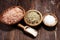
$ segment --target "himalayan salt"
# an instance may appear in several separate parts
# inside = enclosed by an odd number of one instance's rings
[[[20,8],[17,6],[9,8],[3,12],[1,18],[1,22],[2,22],[6,24],[11,25],[16,23],[20,21],[24,16],[24,10]]]

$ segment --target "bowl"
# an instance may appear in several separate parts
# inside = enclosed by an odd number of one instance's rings
[[[25,23],[29,25],[30,26],[35,26],[39,25],[42,21],[42,17],[43,19],[41,12],[40,12],[37,10],[28,10],[25,15],[24,18]]]
[[[52,13],[50,14],[45,14],[43,17],[43,23],[47,26],[52,27],[56,25],[58,21],[58,19],[56,15]]]

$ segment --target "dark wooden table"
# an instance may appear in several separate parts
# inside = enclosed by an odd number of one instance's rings
[[[20,28],[19,29],[16,25],[18,24],[11,26],[10,26],[3,24],[0,23],[0,40],[60,40],[60,0],[0,0],[0,14],[6,9],[10,7],[15,5],[22,6],[26,11],[30,9],[34,9],[39,10],[44,16],[44,14],[49,12],[50,13],[55,13],[57,15],[58,19],[59,20],[57,25],[55,27],[51,28],[49,28],[43,25],[43,24],[42,22],[39,26],[38,25],[36,29],[38,32],[38,36],[35,38],[26,33]],[[20,22],[20,23],[24,25],[26,25],[23,20]]]

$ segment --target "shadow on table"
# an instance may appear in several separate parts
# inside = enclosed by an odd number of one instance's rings
[[[42,23],[42,26],[45,30],[50,31],[54,31],[56,29],[56,25],[52,27],[49,27],[45,25]]]
[[[0,30],[5,31],[10,31],[16,28],[16,26],[10,25],[12,26],[0,23]]]

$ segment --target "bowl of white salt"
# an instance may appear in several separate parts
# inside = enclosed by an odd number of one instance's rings
[[[54,14],[47,14],[43,16],[43,23],[47,26],[52,27],[56,25],[58,21],[58,19],[56,15]]]

